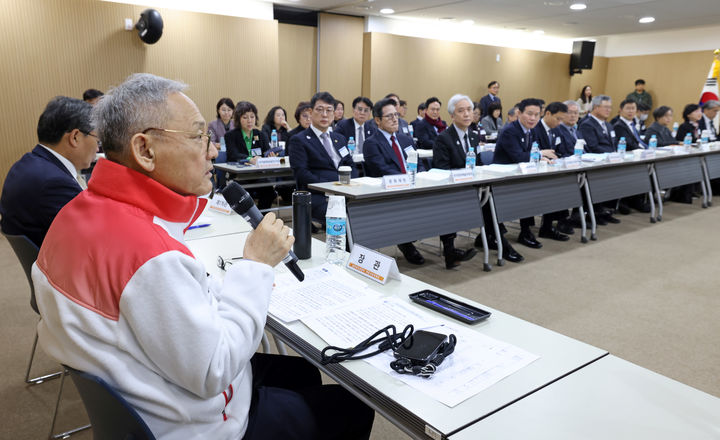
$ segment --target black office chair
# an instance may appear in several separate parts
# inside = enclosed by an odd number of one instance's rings
[[[25,272],[31,290],[30,303],[33,310],[39,315],[31,273],[33,264],[37,260],[39,249],[27,236],[6,234],[0,231],[10,244]],[[75,433],[89,428],[90,425],[83,426],[58,434],[53,434],[63,387],[65,370],[33,378],[29,377],[37,347],[38,335],[36,329],[30,360],[26,371],[25,382],[30,385],[37,385],[49,380],[62,377],[50,431],[50,438],[57,439],[66,438]]]
[[[13,235],[1,233],[9,242],[21,265],[25,272],[30,288],[30,304],[33,310],[39,314],[35,296],[34,286],[31,275],[32,264],[36,261],[39,250],[37,246],[25,235]],[[31,385],[35,385],[61,376],[63,372],[58,372],[33,378],[30,378],[30,372],[36,351],[38,339],[37,331],[36,330],[30,358],[25,377],[25,382]]]
[[[88,373],[79,371],[66,366],[75,385],[82,399],[93,428],[93,439],[98,440],[155,440],[154,436],[147,425],[136,411],[120,394],[101,378]]]

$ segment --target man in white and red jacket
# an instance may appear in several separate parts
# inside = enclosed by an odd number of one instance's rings
[[[41,347],[59,362],[104,378],[132,404],[159,439],[369,438],[374,412],[338,386],[321,386],[319,371],[301,358],[255,354],[263,333],[274,277],[273,268],[287,253],[294,241],[283,222],[270,213],[246,241],[243,263],[231,265],[222,283],[208,276],[202,263],[196,260],[183,241],[184,231],[198,218],[208,200],[199,197],[211,191],[212,160],[218,153],[205,132],[205,122],[196,106],[183,92],[184,84],[147,74],[136,74],[102,98],[93,111],[97,129],[108,160],[99,160],[88,188],[61,210],[50,227],[32,272],[41,318],[38,328]]]

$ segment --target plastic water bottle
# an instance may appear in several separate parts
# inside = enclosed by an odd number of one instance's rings
[[[672,132],[672,136],[675,137],[676,137],[679,126],[678,122],[674,122]]]
[[[476,154],[474,150],[474,147],[470,146],[466,155],[465,168],[474,170],[474,169],[476,165]]]
[[[688,149],[690,146],[691,148],[692,140],[692,135],[691,133],[687,133],[684,139],[683,144],[686,149]]]
[[[710,142],[709,141],[710,131],[708,130],[703,130],[701,136],[701,145],[705,145]]]
[[[648,148],[651,150],[655,150],[657,147],[657,138],[655,134],[653,134],[650,139],[648,144]]]
[[[540,161],[541,155],[538,144],[537,142],[533,142],[531,147],[530,156],[530,162],[537,164]]]
[[[353,136],[350,136],[347,144],[348,150],[349,150],[351,155],[354,154],[355,148],[356,148],[356,144]]]
[[[226,144],[224,136],[220,138],[220,151],[226,151]]]
[[[409,124],[408,123],[408,128],[410,136],[410,137],[414,137],[414,130],[413,125]]]
[[[626,153],[626,141],[625,137],[621,137],[618,143],[617,150],[617,152],[623,155]]]
[[[576,156],[580,158],[584,152],[584,140],[582,139],[577,139],[574,148],[574,156]]]
[[[345,200],[343,196],[329,196],[328,205],[326,213],[326,262],[340,265],[344,264],[346,240],[346,221]]]
[[[406,172],[410,177],[410,182],[413,187],[415,186],[418,163],[418,156],[417,152],[413,149],[414,150],[408,151]]]
[[[272,149],[276,149],[278,146],[278,139],[277,130],[275,129],[273,129],[271,133],[271,147]]]

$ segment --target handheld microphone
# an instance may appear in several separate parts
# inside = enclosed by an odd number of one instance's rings
[[[253,200],[249,193],[236,182],[229,182],[222,192],[224,197],[232,209],[245,219],[251,226],[255,230],[264,217],[255,205]],[[304,280],[304,274],[297,264],[298,259],[291,249],[282,261],[294,276],[301,282]]]

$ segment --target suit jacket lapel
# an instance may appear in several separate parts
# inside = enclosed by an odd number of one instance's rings
[[[61,170],[74,180],[75,179],[72,174],[62,162],[44,147],[38,144],[33,150],[32,153],[40,156],[51,162],[57,166]]]
[[[334,168],[334,163],[332,159],[327,152],[321,141],[312,129],[308,127],[306,136],[310,136],[310,142],[319,152],[323,157],[325,157],[330,167]],[[332,134],[331,136],[331,143],[332,141]]]
[[[452,125],[445,129],[450,131],[450,135],[453,141],[453,147],[460,156],[460,157],[464,157],[466,155],[463,144],[462,145],[463,140],[461,140],[454,125]]]

